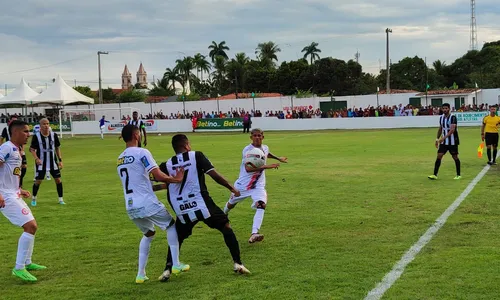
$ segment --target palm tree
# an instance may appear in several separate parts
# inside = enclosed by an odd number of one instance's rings
[[[218,56],[220,56],[227,60],[228,58],[228,56],[226,52],[224,51],[228,51],[231,49],[227,46],[225,41],[223,41],[218,44],[214,41],[212,41],[212,44],[207,48],[210,49],[209,55],[210,59],[211,57],[212,63],[215,62],[215,58]]]
[[[271,41],[263,43],[259,43],[257,48],[256,49],[255,53],[261,61],[270,61],[272,62],[274,60],[278,61],[277,54],[277,53],[281,51],[281,49],[273,42]]]
[[[237,89],[239,85],[241,87],[240,91],[243,91],[243,87],[245,72],[245,67],[250,60],[246,55],[245,53],[237,53],[233,59],[229,62],[227,63],[226,68],[227,73],[229,78],[233,78],[233,76],[234,76],[236,80],[235,85],[236,89]]]
[[[185,91],[185,86],[188,85],[189,87],[189,83],[192,78],[193,73],[191,72],[194,68],[195,70],[194,60],[192,57],[188,56],[189,57],[185,57],[182,59],[177,59],[176,62],[176,67],[173,69],[176,69],[182,79],[181,83],[183,87],[183,94]]]
[[[301,52],[305,52],[303,58],[306,59],[307,59],[308,56],[310,56],[310,63],[312,66],[313,61],[320,58],[320,56],[316,53],[321,53],[321,50],[318,48],[317,47],[319,44],[315,42],[312,42],[311,44],[303,48]]]
[[[214,83],[218,88],[217,92],[220,93],[220,88],[222,85],[227,71],[227,67],[225,59],[221,56],[216,56],[215,59],[214,65],[215,71],[213,75],[215,77],[213,81]]]
[[[206,60],[206,56],[203,55],[199,53],[198,53],[193,57],[195,68],[197,69],[197,73],[200,72],[201,76],[201,81],[203,81],[203,72],[210,72],[211,67],[210,63]]]
[[[434,69],[438,75],[441,75],[446,64],[444,61],[442,62],[439,60],[437,60],[433,62],[433,65]]]
[[[175,84],[176,82],[180,82],[183,80],[182,79],[179,75],[179,73],[177,69],[175,67],[173,70],[169,68],[166,68],[166,70],[163,76],[161,86],[163,87],[167,87],[171,86],[169,85],[170,81],[175,92],[176,89]]]

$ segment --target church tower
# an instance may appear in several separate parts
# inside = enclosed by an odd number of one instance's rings
[[[126,64],[123,72],[122,75],[122,89],[126,90],[132,88],[132,76],[128,69],[127,65]]]
[[[139,69],[137,73],[137,83],[140,88],[146,88],[148,87],[147,78],[147,74],[145,70],[144,69],[142,62],[141,61]]]

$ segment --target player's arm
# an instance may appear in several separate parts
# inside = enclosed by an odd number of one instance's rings
[[[487,117],[486,115],[483,119],[482,125],[481,128],[481,137],[484,142],[484,137],[485,133],[484,133],[486,122],[486,117]]]
[[[39,158],[36,153],[36,149],[38,148],[38,139],[34,136],[32,139],[31,143],[30,148],[29,150],[33,157],[36,165],[41,165],[42,163],[42,162]]]
[[[0,137],[0,145],[2,145],[6,139],[7,137],[7,131],[6,133],[7,128],[4,128]]]
[[[61,145],[58,137],[57,133],[54,133],[54,138],[55,150],[58,160],[58,164],[60,169],[64,168],[63,167],[62,156],[60,148]]]
[[[440,140],[442,133],[442,127],[441,124],[438,130],[437,135],[435,142],[435,146],[437,149],[439,142],[440,144]]]
[[[152,174],[153,177],[156,181],[166,183],[166,184],[170,183],[181,183],[183,179],[184,175],[184,169],[181,168],[177,170],[177,172],[175,176],[171,176],[167,175],[161,171],[158,167],[152,169],[149,173]],[[165,184],[165,187],[166,189],[166,185]]]
[[[207,174],[217,183],[222,186],[226,188],[230,191],[237,196],[241,195],[240,194],[240,192],[232,185],[219,173],[214,169],[210,169],[206,174]]]
[[[268,158],[275,159],[281,162],[282,163],[287,163],[287,157],[278,157],[269,152],[267,156]]]
[[[280,165],[279,163],[274,163],[276,164],[265,165],[258,167],[256,167],[250,164],[246,164],[245,166],[245,170],[249,173],[266,170],[267,169],[278,169]]]

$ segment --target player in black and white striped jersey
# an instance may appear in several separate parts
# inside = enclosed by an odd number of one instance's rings
[[[457,126],[457,120],[456,116],[450,114],[450,105],[446,103],[442,105],[442,109],[443,113],[440,117],[439,123],[440,125],[435,143],[436,148],[438,148],[437,158],[435,164],[434,170],[434,174],[428,177],[428,178],[432,180],[436,180],[437,176],[441,163],[442,157],[449,151],[455,161],[456,171],[457,174],[455,178],[456,180],[461,179],[461,164],[458,156],[459,136]]]

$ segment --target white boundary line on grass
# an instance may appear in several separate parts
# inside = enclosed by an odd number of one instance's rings
[[[393,267],[391,271],[385,275],[381,282],[378,283],[376,287],[369,292],[365,298],[365,300],[371,300],[380,299],[385,293],[400,277],[403,273],[407,265],[411,263],[422,249],[426,246],[433,237],[446,222],[447,220],[455,211],[489,170],[491,166],[487,165],[483,169],[470,183],[466,188],[435,222],[403,256]]]

